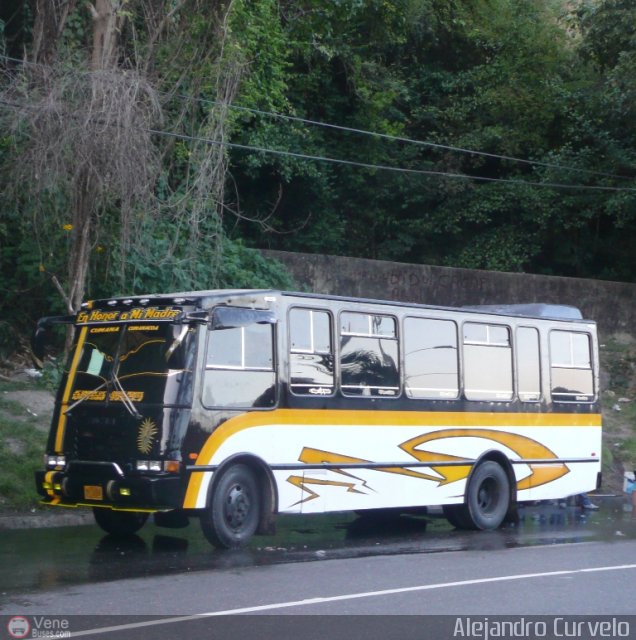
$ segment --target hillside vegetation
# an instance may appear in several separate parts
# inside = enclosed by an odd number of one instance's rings
[[[0,14],[0,354],[7,355],[40,315],[76,310],[82,299],[113,295],[227,286],[287,286],[287,275],[251,249],[264,247],[420,263],[634,281],[633,248],[636,242],[636,2],[624,0],[2,0]]]

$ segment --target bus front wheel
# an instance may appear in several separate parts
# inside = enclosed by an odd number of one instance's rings
[[[201,528],[208,541],[217,547],[230,549],[244,547],[257,529],[260,517],[260,500],[257,481],[253,472],[246,464],[236,464],[226,470],[214,485],[212,494],[208,508],[201,516]]]
[[[140,512],[116,511],[106,508],[93,507],[93,512],[95,520],[99,527],[109,534],[116,536],[128,536],[133,534],[142,528],[148,518],[148,513]]]
[[[450,524],[457,529],[468,529],[472,528],[468,518],[466,506],[463,504],[458,505],[443,505],[443,511],[444,515]]]

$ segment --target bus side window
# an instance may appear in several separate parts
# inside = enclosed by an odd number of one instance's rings
[[[584,333],[556,330],[550,333],[550,355],[551,391],[553,400],[564,402],[588,402],[594,400],[594,384],[591,357],[590,335]]]
[[[505,401],[513,399],[512,352],[509,328],[505,326],[476,323],[465,323],[463,329],[464,379],[464,388],[466,399],[471,400]]]
[[[387,316],[348,312],[342,312],[340,319],[340,381],[342,392],[347,396],[398,397],[400,390],[400,379],[398,365],[398,345],[395,319]]]
[[[269,325],[254,324],[244,327],[209,331],[206,349],[206,366],[202,402],[205,407],[258,408],[273,407],[276,401],[273,341],[273,327]]]
[[[541,394],[540,354],[539,341],[539,334],[537,329],[528,327],[520,327],[516,333],[516,353],[518,380],[518,395],[520,400],[526,402],[535,402],[540,400]]]
[[[453,321],[408,317],[404,323],[404,348],[405,386],[407,396],[411,398],[439,398],[452,399],[458,397],[459,387],[458,350],[457,327]]]
[[[327,312],[301,308],[292,308],[289,315],[290,359],[290,384],[292,392],[299,395],[332,395],[334,388],[334,365],[331,317]]]

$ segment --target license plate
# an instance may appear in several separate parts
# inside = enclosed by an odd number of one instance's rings
[[[103,488],[98,485],[84,485],[84,498],[88,500],[92,500],[101,501],[103,500]]]

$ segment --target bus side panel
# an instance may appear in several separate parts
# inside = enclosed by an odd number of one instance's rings
[[[475,461],[488,452],[500,452],[512,462],[517,484],[517,497],[519,501],[561,497],[594,488],[600,461],[600,417],[593,414],[524,414],[337,411],[280,410],[247,413],[227,421],[212,434],[201,451],[197,465],[221,465],[231,457],[247,454],[260,458],[273,469],[277,487],[279,511],[291,513],[452,504],[463,501],[467,478]],[[200,508],[205,505],[209,481],[207,477],[198,489],[191,480],[185,506]]]

